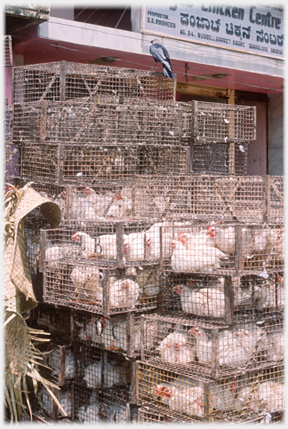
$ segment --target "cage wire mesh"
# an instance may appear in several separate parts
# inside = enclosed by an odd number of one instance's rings
[[[257,421],[260,417],[268,418],[270,413],[283,412],[284,406],[284,365],[276,366],[258,371],[247,371],[240,375],[212,380],[208,377],[194,376],[188,377],[180,372],[165,370],[158,366],[138,361],[137,365],[138,369],[138,382],[137,386],[138,400],[138,405],[145,406],[152,406],[168,417],[181,419],[183,415],[192,421],[197,420],[212,422],[230,422],[237,423]]]
[[[15,67],[13,73],[13,83],[14,87],[13,96],[14,103],[22,103],[46,100],[56,101],[87,97],[91,97],[97,102],[107,102],[114,103],[153,100],[157,100],[162,103],[167,102],[174,101],[176,94],[176,80],[164,77],[162,73],[151,72],[143,70],[102,66],[62,61]]]
[[[276,223],[283,221],[284,216],[283,187],[283,176],[228,176],[196,174],[191,175],[156,177],[145,175],[136,175],[133,182],[134,194],[132,191],[132,207],[134,207],[135,216],[162,218],[174,220],[185,219],[216,221],[230,221],[235,220],[249,222],[263,222],[272,221]]]
[[[256,322],[235,323],[231,326],[222,326],[197,320],[191,320],[178,317],[161,316],[157,315],[141,316],[141,361],[159,366],[164,369],[172,371],[181,371],[183,375],[192,376],[196,374],[215,378],[226,377],[243,373],[243,371],[260,369],[282,363],[284,356],[284,346],[285,340],[284,333],[283,318],[261,319]],[[152,321],[157,325],[152,332],[146,333]],[[148,335],[153,346],[147,349],[145,340]]]
[[[97,389],[107,391],[107,395],[110,396],[110,401],[116,398],[129,402],[130,398],[130,392],[132,365],[132,361],[120,354],[105,350],[92,346],[88,346],[82,343],[75,342],[75,352],[78,356],[79,368],[79,372],[80,376],[77,378],[76,382],[89,389],[93,390]]]
[[[6,103],[4,110],[4,139],[5,143],[3,157],[5,161],[5,182],[12,182],[19,177],[20,173],[20,154],[19,145],[13,144],[12,137],[13,113],[13,107]]]
[[[71,317],[72,317],[70,308],[58,308],[53,305],[40,302],[35,308],[30,311],[30,315],[27,323],[33,328],[37,329],[41,329],[51,334],[51,336],[62,339],[68,341],[73,339],[71,331]]]
[[[212,142],[204,143],[196,141],[192,142],[191,155],[191,171],[194,173],[229,175],[235,174],[238,175],[247,175],[248,142],[242,142],[242,144],[221,142]]]
[[[267,278],[252,275],[227,277],[225,282],[225,276],[179,274],[163,273],[161,277],[161,293],[159,301],[159,308],[164,314],[185,317],[189,316],[199,319],[230,323],[241,320],[254,320],[260,317],[271,316],[275,314],[283,314],[285,302],[284,299],[284,279],[283,272],[274,273]]]
[[[178,225],[162,226],[160,266],[166,271],[172,271],[178,273],[195,273],[225,275],[242,275],[253,274],[266,278],[270,273],[283,271],[284,263],[284,224],[250,224],[211,222],[208,227],[204,224]]]
[[[83,423],[111,423],[109,424],[118,423],[126,423],[130,422],[129,403],[125,402],[125,400],[119,398],[119,396],[113,397],[107,393],[104,389],[92,390],[80,384],[74,383],[75,422]]]
[[[113,180],[123,181],[132,180],[135,174],[145,174],[162,175],[173,174],[177,175],[186,173],[190,148],[179,146],[170,146],[156,145],[147,147],[141,144],[122,146],[118,145],[102,146],[89,144],[81,145],[64,143],[58,144],[29,144],[21,145],[21,180],[32,180],[41,183],[52,183],[59,186],[67,184],[93,186],[94,184],[109,183]]]
[[[196,141],[200,141],[204,143],[225,142],[233,142],[238,143],[249,142],[256,139],[256,107],[254,106],[235,105],[220,103],[200,101],[193,100],[193,101],[187,103],[187,109],[192,109],[193,121],[193,131]]]
[[[123,315],[106,317],[99,315],[99,316],[80,310],[73,312],[73,338],[77,341],[82,342],[88,346],[95,346],[126,355],[130,357],[135,357],[140,355],[141,342],[140,344],[141,330],[140,315],[131,312]],[[147,330],[152,333],[156,326],[156,324],[152,321],[147,324]],[[148,337],[146,347],[153,346]]]
[[[35,103],[14,104],[13,127],[13,143],[41,143],[45,144],[62,143],[93,144],[109,146],[117,144],[122,145],[176,145],[189,143],[191,138],[191,116],[176,104],[160,105],[153,103],[134,105],[123,105],[95,103],[90,97],[66,101],[46,101]]]
[[[105,223],[94,225],[94,230],[78,231],[63,228],[46,230],[41,231],[40,269],[43,273],[44,302],[93,312],[106,315],[134,310],[138,311],[156,308],[160,289],[160,281],[159,264],[145,260],[145,253],[143,228],[139,231],[139,227],[130,227],[130,233],[125,236],[128,243],[126,247],[123,246],[123,230],[115,229],[115,224]],[[124,265],[123,256],[127,261]],[[138,246],[135,240],[135,236],[138,240]]]
[[[73,415],[73,396],[72,387],[71,383],[61,387],[61,389],[51,388],[54,394],[68,416],[64,416],[57,404],[52,398],[50,394],[43,385],[38,389],[37,395],[38,402],[41,412],[41,414],[45,416],[45,421],[52,419],[52,421],[67,422],[71,422]]]
[[[72,342],[60,336],[56,337],[52,336],[49,342],[41,347],[41,349],[44,353],[44,357],[43,361],[44,367],[40,368],[40,372],[44,378],[49,380],[57,386],[65,386],[75,379],[77,371],[79,370],[79,363],[76,362],[77,357],[74,352],[74,347]]]
[[[173,416],[172,414],[167,415],[167,414],[166,410],[161,411],[163,410],[155,409],[152,405],[150,406],[140,407],[137,412],[138,414],[138,418],[137,422],[143,424],[168,423],[178,423],[191,422],[191,419],[190,419],[186,416],[182,414],[181,418]],[[197,424],[201,423],[201,422],[197,420]]]

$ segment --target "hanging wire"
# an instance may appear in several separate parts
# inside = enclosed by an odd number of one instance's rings
[[[115,27],[116,28],[117,28],[125,13],[128,8],[129,7],[126,7],[123,12]]]

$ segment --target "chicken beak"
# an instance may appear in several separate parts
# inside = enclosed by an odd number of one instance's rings
[[[173,290],[179,294],[179,296],[181,292],[180,287],[181,286],[178,285],[174,286]]]
[[[76,231],[76,233],[72,235],[71,239],[75,241],[80,241],[80,239],[78,234]]]
[[[196,333],[196,332],[194,327],[192,327],[189,331],[188,329],[188,333],[189,333],[195,337],[197,336]]]

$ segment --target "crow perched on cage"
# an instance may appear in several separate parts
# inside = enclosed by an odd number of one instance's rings
[[[172,70],[172,66],[169,54],[167,50],[164,46],[160,44],[158,39],[155,39],[151,41],[152,45],[150,47],[149,51],[150,53],[153,57],[155,62],[154,66],[152,70],[153,71],[158,61],[159,63],[160,61],[163,67],[163,72],[164,76],[169,77],[174,79],[175,78],[174,74]]]

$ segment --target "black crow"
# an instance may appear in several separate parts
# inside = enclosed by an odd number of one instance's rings
[[[150,71],[153,71],[157,63],[158,62],[162,62],[161,63],[163,67],[163,72],[164,76],[169,77],[174,79],[175,77],[173,72],[169,54],[167,50],[164,46],[160,44],[158,39],[155,39],[151,41],[152,45],[150,47],[149,51],[152,56],[153,56],[155,63],[153,69]]]

